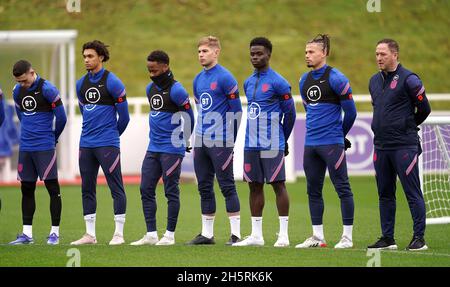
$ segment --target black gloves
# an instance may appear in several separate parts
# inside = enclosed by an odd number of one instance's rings
[[[185,151],[189,153],[191,152],[192,148],[190,145],[190,141],[186,141],[185,145],[186,147]]]
[[[344,147],[346,151],[348,148],[351,148],[351,142],[346,138],[344,138]]]
[[[419,136],[418,147],[418,155],[421,155],[423,151],[422,150],[421,143],[421,139]]]
[[[284,156],[287,156],[289,153],[289,147],[287,142],[285,142]]]

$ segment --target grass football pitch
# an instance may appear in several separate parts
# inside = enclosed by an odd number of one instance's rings
[[[226,216],[223,198],[217,186],[215,187],[217,208],[214,230],[217,245],[207,246],[188,246],[184,244],[200,232],[201,228],[200,203],[195,183],[181,183],[181,208],[176,233],[176,246],[129,246],[130,242],[141,238],[146,233],[138,185],[127,185],[126,190],[128,203],[125,230],[126,245],[118,246],[107,246],[114,230],[112,199],[107,186],[97,186],[97,245],[78,247],[81,266],[170,266],[183,267],[206,266],[216,267],[247,266],[258,267],[271,266],[284,267],[319,266],[334,267],[347,266],[364,267],[374,256],[367,253],[366,246],[374,242],[380,234],[378,203],[374,177],[351,177],[351,184],[355,199],[354,248],[346,250],[336,250],[332,247],[339,241],[342,230],[341,214],[339,200],[327,177],[324,189],[324,198],[325,204],[324,227],[328,248],[301,250],[293,247],[311,235],[311,229],[305,179],[299,179],[297,183],[287,185],[290,201],[289,233],[291,246],[287,248],[273,248],[278,230],[278,220],[274,194],[270,186],[265,187],[265,206],[263,216],[263,231],[266,244],[262,247],[232,247],[224,245],[230,234],[229,222]],[[48,194],[43,186],[38,186],[36,194],[36,210],[33,226],[33,236],[36,244],[25,246],[12,246],[8,245],[22,229],[21,214],[21,195],[19,187],[0,187],[2,206],[0,214],[0,266],[65,266],[72,256],[70,242],[79,238],[86,231],[82,216],[81,191],[79,186],[62,186],[63,209],[60,246],[46,246],[46,239],[50,227],[49,202]],[[450,266],[450,225],[427,225],[426,240],[430,250],[412,253],[404,250],[412,236],[412,221],[405,197],[400,185],[398,183],[397,198],[397,211],[395,235],[399,251],[381,251],[378,262],[380,266]],[[241,231],[243,236],[249,235],[251,228],[247,185],[238,181],[237,187],[241,203]],[[158,236],[165,232],[167,205],[161,184],[157,191],[158,210],[157,215]]]

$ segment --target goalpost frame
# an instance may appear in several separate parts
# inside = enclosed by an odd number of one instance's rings
[[[0,45],[36,45],[49,44],[55,47],[52,57],[52,67],[56,66],[59,61],[59,83],[52,82],[59,88],[61,98],[66,110],[68,120],[65,128],[65,132],[61,135],[59,146],[63,146],[66,151],[58,153],[59,161],[58,172],[60,178],[70,180],[74,178],[76,173],[75,168],[77,165],[76,158],[71,155],[77,152],[77,148],[74,144],[73,132],[72,132],[75,115],[75,108],[76,102],[72,99],[75,99],[76,83],[76,77],[75,46],[78,30],[23,30],[21,31],[0,31]],[[54,81],[55,76],[51,72],[49,80]]]
[[[443,156],[447,164],[448,168],[450,172],[450,157],[449,152],[445,143],[442,138],[441,132],[440,132],[439,128],[436,128],[436,125],[443,124],[450,124],[450,116],[429,116],[421,126],[420,132],[420,136],[423,140],[423,125],[434,125],[434,131],[436,134],[436,138],[440,145],[444,149]],[[426,218],[426,224],[446,224],[450,223],[450,216],[443,216],[445,217],[431,218]],[[419,157],[419,169],[420,185],[423,194],[424,192],[424,185],[423,156],[423,152]]]

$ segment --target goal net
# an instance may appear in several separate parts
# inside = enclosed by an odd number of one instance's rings
[[[422,125],[422,146],[423,150],[420,168],[422,189],[426,205],[427,215],[426,224],[433,224],[450,223],[450,116],[445,116],[439,117],[429,117]]]

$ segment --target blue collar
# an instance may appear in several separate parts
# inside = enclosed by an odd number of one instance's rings
[[[219,65],[219,63],[216,64],[216,65],[209,69],[203,68],[205,69],[203,69],[205,73],[211,73],[215,71],[215,69],[216,71]]]
[[[105,68],[102,68],[99,72],[95,73],[89,72],[88,73],[89,80],[91,80],[95,82],[101,79],[101,77],[102,77],[105,70]]]
[[[313,76],[316,76],[323,75],[325,71],[328,66],[326,63],[324,66],[317,70],[313,70],[312,73]]]
[[[269,66],[267,70],[263,71],[259,71],[256,69],[254,69],[254,75],[260,74],[258,75],[262,76],[267,75],[268,73],[272,71],[271,67]]]
[[[35,80],[31,86],[26,90],[31,91],[36,90],[41,77],[37,74],[36,74],[37,76]]]

